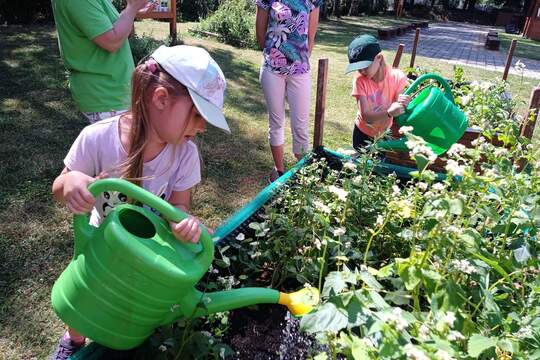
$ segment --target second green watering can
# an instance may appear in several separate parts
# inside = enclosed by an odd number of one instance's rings
[[[95,196],[105,191],[120,191],[129,198],[150,206],[161,213],[162,218],[146,208],[127,204],[117,205],[97,228],[88,224],[88,215],[75,215],[74,220],[75,250],[73,259],[54,284],[51,296],[53,308],[59,317],[70,327],[98,343],[117,350],[126,350],[138,346],[159,326],[171,323],[180,318],[191,318],[260,303],[277,303],[286,305],[293,314],[300,315],[309,312],[319,299],[318,290],[310,288],[291,294],[280,293],[276,290],[265,288],[245,288],[213,293],[202,293],[194,288],[210,267],[214,254],[214,243],[203,226],[199,244],[180,242],[174,236],[166,219],[177,222],[188,216],[162,199],[131,183],[120,179],[102,179],[91,184],[88,189]]]
[[[429,73],[421,76],[403,93],[410,96],[425,80],[435,80],[442,85],[444,89],[444,94],[438,87],[432,86],[428,86],[415,95],[407,107],[404,113],[395,119],[399,126],[413,126],[412,134],[422,137],[435,154],[440,155],[445,152],[462,137],[468,126],[468,122],[464,113],[455,105],[453,96],[450,87],[444,78],[436,74]],[[409,150],[405,143],[408,140],[404,137],[396,140],[380,141],[376,143],[378,147],[386,150],[403,151]]]

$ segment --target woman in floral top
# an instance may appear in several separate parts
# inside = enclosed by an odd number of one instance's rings
[[[269,116],[269,140],[275,166],[270,176],[271,182],[281,175],[285,171],[283,162],[284,148],[285,95],[289,104],[291,120],[291,129],[293,141],[293,152],[296,158],[300,159],[309,148],[308,129],[311,92],[311,77],[309,59],[313,47],[319,16],[319,8],[324,0],[257,0],[256,33],[258,42],[263,51],[264,62],[260,74],[260,80],[267,105]]]

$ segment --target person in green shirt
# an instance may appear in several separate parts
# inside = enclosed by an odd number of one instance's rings
[[[52,0],[53,11],[57,30],[60,50],[65,66],[69,73],[69,86],[73,97],[79,108],[91,123],[124,112],[130,105],[130,81],[134,66],[132,55],[127,39],[132,30],[135,17],[138,11],[147,4],[147,0],[127,0],[126,7],[120,14],[109,0]]]

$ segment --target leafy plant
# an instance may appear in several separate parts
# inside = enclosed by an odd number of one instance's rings
[[[208,17],[200,22],[200,23],[195,29],[219,34],[220,40],[234,46],[257,49],[258,47],[255,35],[255,3],[247,0],[225,0],[220,5],[218,9]]]
[[[170,46],[171,42],[170,37],[165,40],[157,40],[147,35],[138,35],[136,34],[130,37],[129,36],[129,41],[131,50],[135,64],[149,55],[161,45]]]

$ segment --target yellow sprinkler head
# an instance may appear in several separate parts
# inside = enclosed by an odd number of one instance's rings
[[[284,293],[280,292],[278,303],[287,306],[289,311],[295,316],[301,316],[306,314],[312,311],[315,306],[319,303],[319,291],[315,288],[304,288],[298,291],[291,293]]]

